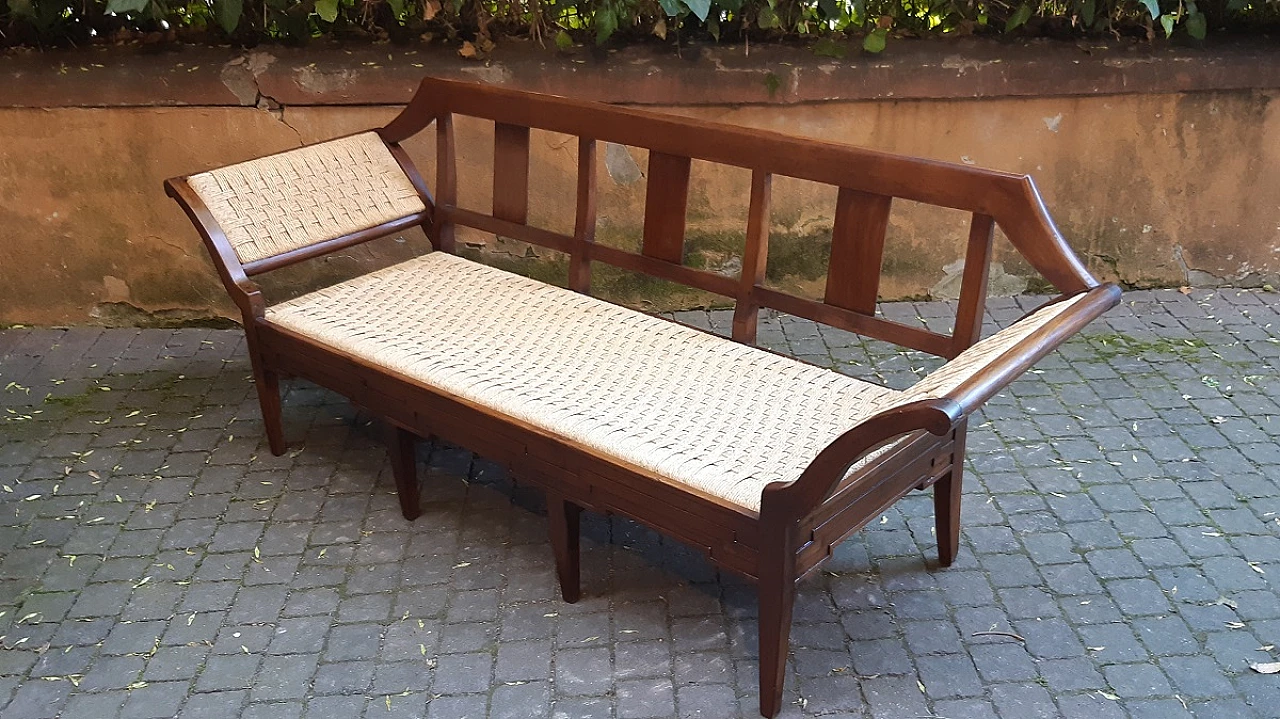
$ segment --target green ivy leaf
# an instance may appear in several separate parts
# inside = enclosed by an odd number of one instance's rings
[[[1160,18],[1161,13],[1159,5],[1159,0],[1141,0],[1150,13],[1153,20]]]
[[[667,16],[671,17],[675,17],[679,15],[683,9],[683,6],[680,0],[659,0],[660,4]]]
[[[617,19],[612,8],[608,7],[602,7],[597,10],[595,17],[596,39],[597,44],[603,44],[617,30],[618,24]]]
[[[1094,23],[1096,12],[1096,0],[1085,0],[1082,9],[1082,18],[1086,27],[1091,27]]]
[[[1187,17],[1185,24],[1188,34],[1192,37],[1198,40],[1204,40],[1207,33],[1207,22],[1203,13],[1195,12]]]
[[[315,11],[323,21],[331,23],[335,21],[338,15],[338,10],[339,0],[315,0]]]
[[[863,49],[868,52],[873,53],[880,53],[886,48],[888,30],[884,28],[878,28],[865,36],[863,43]]]
[[[710,0],[684,0],[685,4],[689,7],[690,11],[701,21],[705,21],[709,12],[711,3]]]
[[[1160,22],[1165,32],[1167,37],[1171,36],[1174,29],[1175,19],[1172,15],[1165,14],[1160,18]]]
[[[813,44],[812,50],[814,54],[820,56],[836,58],[843,58],[847,53],[847,47],[843,44],[829,37],[823,37]]]
[[[777,28],[781,25],[780,21],[772,7],[766,5],[760,8],[757,15],[757,25],[762,29],[768,29]]]
[[[567,31],[561,29],[557,34],[554,41],[557,48],[562,51],[566,51],[572,48],[574,43],[572,38]]]
[[[1005,32],[1008,33],[1025,24],[1030,18],[1032,14],[1032,9],[1027,3],[1021,4],[1011,17],[1006,21]]]
[[[8,0],[8,6],[10,11],[14,16],[30,18],[34,18],[36,14],[31,0]]]
[[[837,19],[841,17],[842,3],[837,0],[819,0],[818,5],[827,19]]]
[[[770,98],[773,98],[782,85],[781,80],[774,72],[768,72],[764,81],[765,86]]]
[[[717,5],[721,9],[732,13],[736,13],[742,8],[744,3],[743,0],[718,0]]]
[[[213,8],[215,19],[224,32],[231,36],[237,27],[243,12],[243,0],[216,0]]]
[[[405,7],[405,0],[387,0],[389,6],[393,13],[397,19],[404,15]]]
[[[151,0],[109,0],[106,10],[107,13],[123,14],[135,12],[140,12],[146,8]]]

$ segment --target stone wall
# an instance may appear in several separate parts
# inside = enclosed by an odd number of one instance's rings
[[[163,55],[104,50],[0,58],[0,323],[73,324],[148,324],[234,316],[193,229],[160,187],[164,179],[386,123],[425,72],[610,101],[890,151],[1031,174],[1062,230],[1099,276],[1136,286],[1280,283],[1280,58],[1275,50],[1242,48],[1217,54],[1111,48],[1087,54],[1074,48],[899,43],[887,58],[833,60],[786,48],[685,48],[679,55],[637,49],[611,55],[563,56],[507,42],[487,63],[463,62],[443,53],[399,49],[254,51],[188,49]],[[954,294],[968,219],[963,213],[895,203],[880,291],[886,299]],[[821,293],[836,189],[782,178],[775,180],[769,281],[800,292]],[[688,263],[734,273],[745,229],[748,171],[695,164],[689,211]],[[635,247],[642,218],[646,157],[638,149],[607,145],[601,155],[600,241]],[[532,143],[531,222],[552,229],[571,232],[575,145],[562,136],[535,132]],[[275,283],[280,294],[292,292],[416,252],[420,237],[361,247],[290,272]],[[492,129],[479,122],[459,122],[460,205],[487,210],[491,185]],[[467,249],[497,264],[550,279],[564,274],[562,257],[480,233],[459,233]],[[597,273],[598,293],[648,307],[665,308],[707,303],[708,297],[616,272]],[[1005,244],[992,290],[1006,294],[1040,286],[1032,271]],[[432,178],[433,147],[425,136],[406,144]]]

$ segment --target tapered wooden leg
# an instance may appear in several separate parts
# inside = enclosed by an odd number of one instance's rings
[[[934,485],[935,524],[938,546],[939,564],[944,567],[949,566],[953,563],[958,553],[960,537],[960,520],[963,470],[965,451],[966,426],[962,425],[957,427],[952,469]]]
[[[553,549],[557,571],[564,601],[574,603],[580,599],[580,519],[581,507],[555,494],[547,493],[547,500],[550,538]]]
[[[281,398],[279,386],[279,377],[277,373],[255,365],[254,377],[262,415],[270,449],[273,455],[278,456],[283,455],[287,448],[284,437],[282,418]]]
[[[766,540],[767,547],[762,550],[758,589],[759,601],[759,671],[760,713],[766,717],[774,717],[781,708],[795,593],[795,554],[791,543],[785,536]]]
[[[389,448],[390,457],[399,500],[404,518],[411,521],[420,515],[420,501],[419,486],[416,471],[416,434],[394,426]]]

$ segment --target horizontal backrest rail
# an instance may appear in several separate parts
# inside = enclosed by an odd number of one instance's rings
[[[505,237],[535,244],[550,249],[582,257],[584,262],[598,261],[627,270],[638,272],[728,297],[737,295],[737,280],[732,277],[690,268],[684,265],[607,246],[579,241],[576,237],[526,225],[518,224],[473,211],[441,206],[436,212],[441,221],[469,227]]]
[[[676,118],[601,104],[526,93],[477,84],[426,78],[405,111],[379,132],[384,139],[397,143],[426,127],[430,122],[456,114],[645,148],[662,154],[748,168],[856,190],[993,216],[1029,262],[1049,281],[1064,292],[1075,292],[1098,285],[1054,227],[1030,178],[1014,174],[877,151],[688,118]]]
[[[760,305],[773,308],[786,313],[867,336],[947,358],[954,356],[949,336],[904,325],[854,311],[798,297],[767,288],[757,286],[752,293]]]
[[[245,273],[250,276],[272,271],[339,250],[391,235],[412,227],[421,225],[431,219],[431,212],[423,211],[394,220],[357,232],[305,246],[261,259],[243,263],[242,267]]]
[[[521,224],[498,218],[482,213],[451,206],[440,206],[437,210],[437,215],[441,223],[462,225],[500,236],[533,244],[564,253],[576,253],[578,243],[573,236],[567,235],[525,224]]]
[[[591,245],[587,253],[590,260],[603,262],[625,270],[633,271],[682,284],[726,297],[731,298],[737,296],[738,286],[737,278],[696,269],[657,258],[629,252],[604,245]]]

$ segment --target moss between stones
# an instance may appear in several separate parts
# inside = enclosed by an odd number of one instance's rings
[[[1152,340],[1144,340],[1120,333],[1106,333],[1108,334],[1091,335],[1087,338],[1097,351],[1097,359],[1102,362],[1118,356],[1148,357],[1155,355],[1171,355],[1184,359],[1193,359],[1199,356],[1199,350],[1209,347],[1206,341],[1197,338],[1187,339],[1160,338]]]

